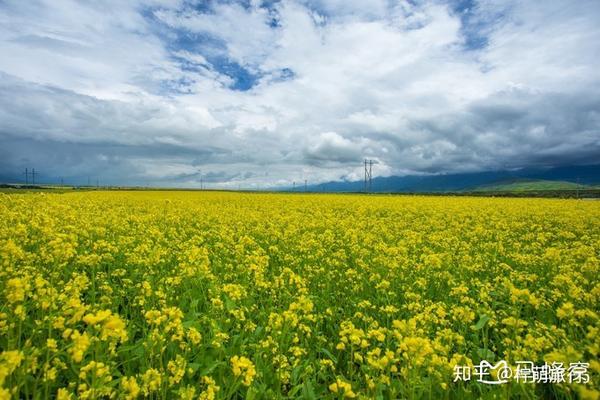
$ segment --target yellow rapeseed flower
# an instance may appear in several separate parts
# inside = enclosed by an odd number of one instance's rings
[[[242,384],[246,386],[250,386],[256,374],[255,366],[249,359],[243,356],[233,356],[230,360],[232,368],[232,371],[235,376],[243,376]]]

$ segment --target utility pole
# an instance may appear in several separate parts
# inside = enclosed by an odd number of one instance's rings
[[[26,180],[26,185],[28,185],[28,176],[29,178],[28,168],[25,168],[25,174],[24,172]]]
[[[293,190],[291,191],[295,192],[295,181],[293,181]]]
[[[366,194],[367,190],[367,161],[365,158],[364,163],[364,191]]]
[[[36,176],[35,168],[33,168],[31,173],[32,177],[32,185],[35,185],[35,174]]]
[[[307,181],[305,178],[304,187],[304,192],[307,192]]]

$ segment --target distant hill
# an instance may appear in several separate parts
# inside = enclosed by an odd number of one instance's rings
[[[564,181],[536,180],[524,179],[522,180],[518,180],[503,182],[499,182],[496,184],[485,185],[474,189],[476,191],[555,191],[566,190],[589,189],[593,189],[595,186],[578,184],[573,182]]]
[[[385,193],[404,192],[431,192],[470,191],[487,186],[500,185],[521,180],[562,182],[563,187],[568,184],[577,185],[577,181],[580,185],[600,185],[600,164],[584,166],[567,166],[551,168],[526,168],[518,170],[486,171],[482,172],[454,174],[444,174],[424,176],[413,175],[403,176],[377,177],[372,180],[372,191]],[[309,191],[340,192],[359,192],[364,190],[364,181],[346,181],[328,182],[307,187]]]

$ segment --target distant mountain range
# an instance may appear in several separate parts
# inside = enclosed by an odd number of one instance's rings
[[[480,191],[485,192],[494,191],[536,191],[590,189],[600,190],[600,164],[582,166],[565,166],[550,168],[525,168],[517,170],[486,171],[482,172],[453,174],[392,176],[388,177],[377,177],[372,179],[371,191],[382,193],[431,193]],[[364,192],[364,180],[359,181],[333,181],[306,187],[309,192]],[[19,177],[5,176],[0,172],[0,183],[19,182]],[[281,187],[273,190],[278,191],[293,191],[291,187]],[[304,191],[304,186],[296,187],[295,191],[300,192]],[[40,184],[47,184],[42,179]]]
[[[387,193],[402,192],[448,192],[482,190],[499,190],[503,187],[510,187],[517,183],[517,187],[523,187],[522,182],[539,180],[544,181],[556,181],[561,188],[577,188],[577,185],[600,185],[600,164],[583,166],[566,166],[551,168],[526,168],[518,170],[508,170],[453,174],[446,174],[423,176],[416,175],[381,177],[373,178],[371,191]],[[359,192],[364,190],[364,181],[337,181],[308,186],[308,191],[341,192]],[[546,183],[543,187],[552,187]],[[537,184],[531,187],[541,186]]]

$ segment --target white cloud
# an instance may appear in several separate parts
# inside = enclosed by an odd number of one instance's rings
[[[270,16],[268,11],[262,8],[254,7],[248,10],[238,4],[219,4],[214,7],[214,12],[210,14],[189,10],[183,13],[170,10],[161,9],[153,13],[156,17],[173,28],[179,28],[195,33],[206,34],[224,40],[226,55],[241,64],[256,68],[265,58],[275,36],[274,30],[269,27]]]
[[[64,0],[28,2],[7,1],[0,4],[0,142],[13,148],[0,169],[17,169],[29,157],[27,147],[15,143],[39,143],[40,152],[52,142],[80,146],[90,152],[101,151],[114,166],[113,178],[118,181],[120,168],[136,171],[134,179],[156,181],[178,179],[192,186],[199,178],[192,173],[200,166],[219,185],[244,182],[250,185],[283,183],[301,179],[316,181],[357,177],[363,156],[378,159],[376,175],[412,172],[447,172],[546,163],[589,161],[599,155],[600,53],[600,4],[595,1],[551,1],[541,4],[512,0],[477,3],[469,12],[469,22],[443,2],[377,1],[373,2],[326,0],[285,0],[267,8],[215,2],[211,10],[199,10],[182,1],[84,3]],[[75,175],[81,168],[72,156],[65,165],[50,157],[46,169]],[[256,83],[249,91],[233,90],[244,69]],[[468,34],[484,36],[486,45],[469,50]]]

